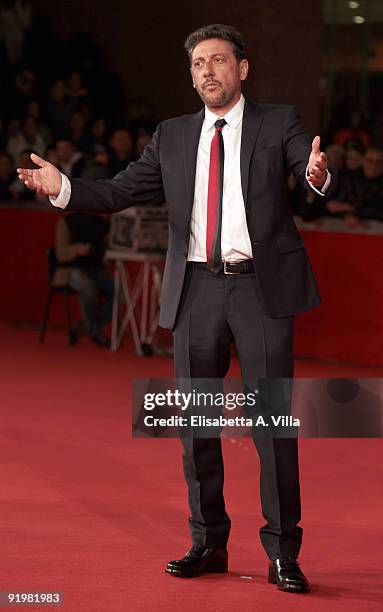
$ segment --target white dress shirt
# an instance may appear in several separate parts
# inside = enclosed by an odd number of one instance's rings
[[[246,216],[241,184],[240,161],[240,154],[242,123],[244,104],[244,98],[242,94],[240,99],[237,103],[224,117],[227,123],[222,130],[224,145],[224,168],[222,206],[221,248],[223,261],[235,261],[252,258],[251,244],[246,221]],[[197,155],[194,200],[191,216],[190,237],[188,260],[206,262],[206,237],[208,185],[211,141],[215,133],[214,123],[220,118],[205,107],[205,118],[202,126]]]
[[[236,261],[252,258],[251,244],[246,221],[246,216],[241,183],[240,158],[242,123],[245,100],[242,94],[236,105],[223,117],[227,123],[222,130],[225,154],[224,161],[224,180],[222,205],[221,249],[223,261]],[[191,217],[189,250],[187,260],[192,261],[206,262],[206,236],[208,184],[211,141],[215,132],[214,123],[221,118],[205,107],[205,118],[202,126],[197,155],[194,199]],[[68,178],[62,173],[62,185],[59,197],[49,199],[53,205],[65,209],[70,199],[71,186]],[[330,183],[331,175],[327,170],[327,179],[321,191],[310,185],[314,191],[323,196]],[[308,175],[308,165],[305,173]]]

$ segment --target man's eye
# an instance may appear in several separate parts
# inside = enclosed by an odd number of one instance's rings
[[[215,58],[215,61],[219,63],[223,63],[224,59],[222,58]]]
[[[196,62],[195,64],[194,62],[194,67],[196,68],[200,68],[202,66],[202,62]]]

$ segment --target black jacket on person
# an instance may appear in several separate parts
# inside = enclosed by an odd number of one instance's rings
[[[286,183],[287,175],[291,170],[303,186],[311,190],[305,178],[305,172],[311,150],[311,142],[294,107],[285,105],[254,104],[246,100],[243,117],[240,160],[241,180],[247,222],[253,253],[257,285],[262,305],[266,314],[275,318],[289,317],[320,304],[320,298],[303,240],[295,225],[287,202]],[[158,203],[166,201],[168,209],[169,239],[161,296],[160,326],[170,329],[174,328],[184,282],[190,233],[190,221],[193,203],[197,153],[200,134],[204,118],[204,108],[197,113],[170,119],[159,124],[151,142],[147,145],[140,159],[111,179],[92,182],[71,178],[72,193],[67,209],[73,211],[105,212],[114,213],[135,204]]]
[[[339,181],[339,188],[336,195],[337,200],[348,203],[354,206],[356,214],[363,219],[372,219],[383,220],[383,176],[372,179],[366,177],[362,169],[345,174]]]

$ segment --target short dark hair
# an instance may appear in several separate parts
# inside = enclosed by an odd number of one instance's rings
[[[202,41],[214,38],[225,40],[231,44],[233,48],[233,52],[238,62],[246,58],[244,39],[241,33],[232,26],[220,24],[210,24],[212,25],[204,26],[193,32],[185,39],[184,47],[191,61],[192,54],[195,47]]]
[[[69,143],[72,145],[76,148],[75,142],[72,139],[68,137],[63,136],[58,138],[52,143],[50,148],[55,148],[58,144],[59,143],[64,142]]]

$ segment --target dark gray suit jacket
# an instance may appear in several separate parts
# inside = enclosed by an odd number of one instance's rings
[[[311,150],[311,142],[294,107],[285,105],[254,104],[246,101],[243,115],[240,159],[242,190],[256,273],[256,281],[265,313],[274,318],[289,317],[320,304],[320,298],[303,240],[296,228],[287,202],[286,179],[291,170],[302,185],[311,190],[305,178],[305,172]],[[67,211],[74,211],[115,213],[135,204],[167,202],[169,219],[169,241],[161,295],[160,326],[173,330],[184,281],[190,233],[190,220],[193,204],[197,151],[204,114],[203,108],[199,113],[174,118],[161,123],[140,158],[110,180],[87,181],[80,179],[71,179],[72,192]]]

